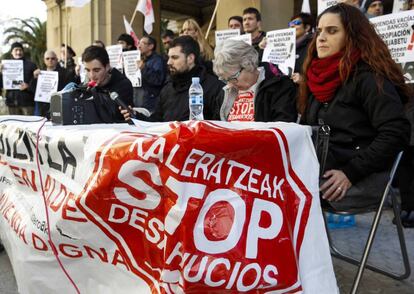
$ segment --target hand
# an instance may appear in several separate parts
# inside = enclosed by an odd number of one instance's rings
[[[36,69],[33,73],[34,78],[37,79],[40,74],[40,69]]]
[[[130,111],[134,112],[134,111],[131,106],[128,106],[129,110],[129,111],[119,106],[119,109],[125,120],[126,121],[130,120],[131,119],[130,115]]]
[[[142,60],[138,60],[136,62],[137,64],[137,68],[141,70],[144,68],[145,62]]]
[[[265,49],[265,48],[267,44],[267,39],[268,38],[264,37],[261,42],[260,42],[258,46],[259,46],[260,49]]]
[[[338,170],[328,170],[323,176],[323,178],[327,179],[325,183],[320,187],[321,192],[323,192],[322,198],[329,201],[338,201],[342,199],[345,195],[347,191],[352,185],[352,184],[347,177],[342,171]]]
[[[27,83],[23,82],[20,84],[20,91],[24,91],[24,90],[28,89],[29,85]]]
[[[301,75],[302,74],[297,73],[293,73],[291,77],[292,81],[297,84],[298,84],[303,81],[303,79]]]
[[[80,65],[76,65],[75,70],[76,77],[77,75],[79,78],[80,74],[80,69],[81,69]]]

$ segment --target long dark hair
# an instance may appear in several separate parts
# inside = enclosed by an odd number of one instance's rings
[[[351,57],[351,53],[356,50],[360,51],[362,60],[372,68],[376,75],[376,79],[377,87],[381,90],[384,78],[390,80],[395,86],[405,102],[412,96],[412,90],[406,83],[401,69],[393,60],[387,46],[376,32],[373,26],[360,10],[350,5],[344,4],[337,4],[326,9],[317,19],[317,25],[320,19],[324,14],[331,13],[339,15],[346,34],[344,54],[339,63],[339,71],[342,82],[346,82],[350,76],[353,64]],[[298,109],[301,114],[304,114],[309,96],[309,89],[307,86],[307,79],[306,74],[310,66],[312,60],[317,57],[316,43],[317,35],[316,33],[308,48],[307,56],[304,62],[303,67],[304,78],[300,86],[298,105]]]

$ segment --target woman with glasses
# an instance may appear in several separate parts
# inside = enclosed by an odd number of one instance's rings
[[[304,63],[304,81],[300,86],[299,109],[304,123],[311,125],[329,125],[331,133],[323,183],[320,188],[322,196],[329,204],[338,209],[342,209],[371,206],[377,204],[386,184],[386,176],[385,171],[389,170],[396,156],[406,145],[410,128],[404,114],[403,102],[412,96],[410,88],[406,85],[400,68],[392,59],[387,46],[377,34],[374,28],[360,10],[350,5],[338,4],[327,9],[318,17],[316,35],[309,46],[308,55]],[[385,179],[380,180],[383,174]]]
[[[224,100],[220,109],[220,119],[226,121],[261,121],[265,122],[274,121],[281,121],[292,122],[296,121],[297,116],[296,107],[296,88],[293,82],[278,69],[275,65],[267,63],[262,63],[259,65],[257,52],[253,47],[242,41],[228,39],[223,42],[216,48],[213,69],[219,79],[227,84],[224,88]]]

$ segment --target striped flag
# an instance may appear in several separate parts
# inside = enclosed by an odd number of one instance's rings
[[[151,34],[153,28],[152,24],[154,23],[154,12],[151,0],[139,0],[136,7],[136,10],[140,12],[144,15],[144,30],[145,30],[147,34]]]
[[[127,20],[124,14],[123,18],[125,29],[127,34],[131,35],[131,36],[134,40],[135,46],[138,47],[139,41],[139,40],[132,27],[128,21]]]

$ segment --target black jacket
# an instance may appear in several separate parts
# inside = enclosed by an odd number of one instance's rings
[[[354,184],[371,173],[383,171],[389,168],[398,152],[402,150],[408,142],[410,127],[405,115],[401,98],[393,84],[389,80],[384,79],[382,88],[378,90],[374,73],[366,63],[359,62],[353,74],[345,84],[339,88],[333,99],[329,103],[321,104],[311,94],[304,119],[307,124],[313,125],[326,124],[330,126],[331,132],[328,156],[326,164],[326,170],[333,169],[339,169],[343,171],[350,181]]]
[[[139,115],[139,119],[143,119],[149,121],[159,122],[176,121],[184,121],[189,119],[189,96],[188,91],[191,84],[191,77],[200,77],[200,83],[203,89],[204,95],[204,107],[203,109],[204,119],[209,120],[218,120],[218,105],[221,105],[223,83],[219,81],[216,77],[208,73],[204,67],[200,66],[196,66],[189,72],[183,75],[179,78],[175,78],[170,76],[166,84],[162,89],[160,95],[160,101],[154,113],[149,118],[145,118]]]
[[[8,106],[15,107],[19,106],[20,107],[34,106],[34,93],[30,87],[31,82],[33,78],[33,72],[38,68],[34,63],[27,59],[23,59],[24,82],[28,84],[29,88],[23,91],[17,90],[6,90],[6,105]]]
[[[313,35],[309,33],[310,34],[305,35],[304,39],[298,44],[296,46],[296,59],[294,71],[296,73],[302,73],[302,66],[307,55],[307,52],[308,46],[312,40],[313,36]]]
[[[258,32],[261,33],[254,39],[252,39],[252,45],[259,54],[259,62],[261,62],[264,50],[265,49],[261,49],[259,46],[260,43],[266,35],[266,32],[262,31]]]
[[[154,111],[159,101],[159,97],[161,89],[164,84],[166,76],[166,64],[161,56],[154,51],[145,61],[145,65],[141,72],[142,76],[142,86],[144,90],[143,107],[147,109],[151,112]]]
[[[98,86],[93,89],[92,94],[94,98],[93,100],[96,110],[101,121],[107,123],[124,123],[125,121],[119,110],[119,106],[109,96],[111,92],[116,92],[119,98],[127,105],[133,105],[133,88],[131,82],[115,68],[111,68],[111,77],[108,83],[102,87]]]
[[[278,69],[276,65],[264,62],[259,65],[265,68],[265,78],[258,87],[256,96],[254,100],[254,117],[255,121],[267,122],[276,121],[295,122],[297,118],[296,101],[296,87],[290,78],[286,76]],[[224,89],[225,93],[223,102],[220,111],[220,116],[222,120],[226,120],[233,106],[235,99],[237,98],[238,92],[226,86]]]

